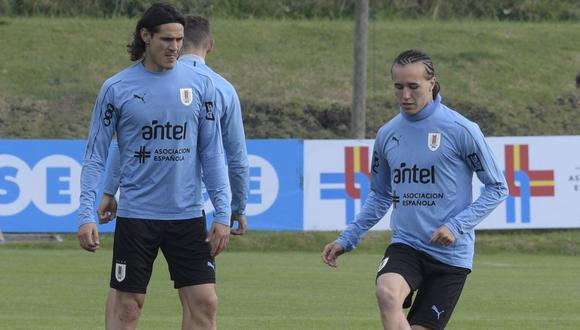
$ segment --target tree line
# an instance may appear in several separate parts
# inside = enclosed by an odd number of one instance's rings
[[[580,21],[580,2],[575,0],[408,0],[370,0],[369,12],[371,19],[410,18],[428,18],[438,20],[471,18],[497,20],[520,21]],[[355,0],[165,0],[164,2],[172,3],[183,12],[203,15],[209,17],[218,17],[242,19],[248,18],[303,19],[321,18],[326,19],[349,19],[354,17]],[[0,16],[37,16],[60,17],[84,16],[95,17],[140,16],[144,10],[153,3],[162,0],[0,0]]]

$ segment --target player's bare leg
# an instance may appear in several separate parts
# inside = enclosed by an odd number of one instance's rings
[[[112,312],[107,317],[107,330],[132,330],[136,328],[143,306],[145,298],[145,294],[132,293],[115,290],[111,295],[111,291],[109,293],[112,298],[112,302],[109,306],[109,301],[107,301],[107,309],[112,308]]]
[[[114,305],[115,301],[116,289],[110,288],[109,289],[107,296],[106,304],[105,319],[106,329],[114,329],[114,324],[115,312]]]
[[[410,289],[407,283],[401,275],[394,273],[386,273],[379,276],[377,280],[376,293],[378,303],[384,330],[391,329],[411,329],[411,328],[404,314],[402,306],[405,299],[410,292]]]
[[[217,313],[218,299],[215,290],[215,284],[203,284],[199,285],[189,286],[178,289],[183,309],[182,330],[197,329],[203,329],[212,330],[217,329],[217,324],[216,317]]]

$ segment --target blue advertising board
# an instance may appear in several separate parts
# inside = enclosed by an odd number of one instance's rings
[[[299,140],[272,140],[248,140],[247,143],[250,172],[248,201],[246,211],[249,226],[249,230],[303,230],[303,191],[302,187],[303,159],[303,142]],[[210,202],[206,202],[205,208],[208,212],[210,220],[213,209]]]
[[[61,232],[76,231],[76,214],[79,204],[81,162],[84,146],[84,141],[76,140],[0,140],[0,230],[7,232]]]
[[[81,164],[85,146],[85,140],[0,140],[0,230],[7,232],[77,232],[77,212],[79,205]],[[303,144],[301,140],[248,140],[248,155],[250,166],[250,189],[248,198],[247,213],[250,230],[303,230],[303,195],[302,190]],[[100,232],[109,232],[114,230],[114,222],[104,225],[99,225]],[[211,203],[207,202],[206,207],[211,219]]]

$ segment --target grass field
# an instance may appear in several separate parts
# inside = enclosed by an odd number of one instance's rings
[[[373,20],[369,24],[367,114],[367,136],[373,137],[378,127],[397,113],[389,76],[389,65],[398,53],[407,48],[419,48],[429,53],[434,59],[445,102],[480,124],[486,135],[545,135],[576,134],[580,118],[580,90],[574,85],[580,59],[580,22],[563,22],[526,23],[487,21],[436,21],[419,19],[415,20]],[[208,63],[232,82],[238,90],[243,105],[247,136],[251,138],[343,138],[348,136],[349,111],[352,97],[353,22],[345,20],[320,20],[216,19],[212,21],[216,42],[215,51],[208,56]],[[125,46],[130,40],[136,19],[52,18],[0,18],[3,45],[0,49],[0,135],[8,137],[59,138],[85,138],[92,107],[100,86],[106,78],[130,64]]]
[[[228,251],[218,257],[218,292],[220,303],[218,321],[220,329],[380,329],[380,321],[374,297],[374,275],[383,250],[375,240],[386,235],[372,233],[368,244],[361,245],[361,250],[340,257],[338,269],[331,269],[322,264],[318,253],[313,249],[335,233],[317,235],[295,251],[268,250],[266,242],[259,251],[249,252],[236,237]],[[65,243],[20,244],[0,246],[0,329],[103,329],[104,302],[107,289],[111,254],[111,236],[102,237],[104,248],[92,255],[77,248],[74,236],[65,236]],[[580,265],[576,252],[560,253],[523,253],[507,248],[504,252],[494,253],[484,247],[476,257],[474,267],[448,329],[578,329],[580,322],[580,280]],[[176,292],[172,287],[164,258],[157,259],[139,329],[179,329],[180,309]],[[272,240],[290,249],[288,236],[296,234],[277,234]],[[482,234],[482,240],[492,241],[505,234]],[[269,234],[255,233],[264,242]],[[570,237],[578,236],[578,231],[570,231]],[[575,246],[579,240],[575,238],[571,242]],[[547,233],[555,239],[557,234]]]

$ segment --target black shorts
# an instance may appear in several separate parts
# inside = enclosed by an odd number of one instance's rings
[[[215,283],[215,259],[210,255],[211,245],[206,240],[207,233],[205,217],[183,220],[150,220],[134,219],[118,217],[115,230],[113,256],[110,287],[124,292],[145,293],[151,276],[153,264],[160,247],[167,261],[170,274],[176,289],[187,286],[210,283]]]
[[[410,325],[420,325],[433,329],[443,329],[448,322],[461,294],[467,276],[471,269],[447,265],[422,252],[401,243],[395,243],[388,246],[376,277],[386,273],[396,273],[401,275],[406,281],[411,289],[409,297],[405,300],[404,307],[411,307],[407,317]],[[414,301],[411,306],[412,293],[418,291]]]

